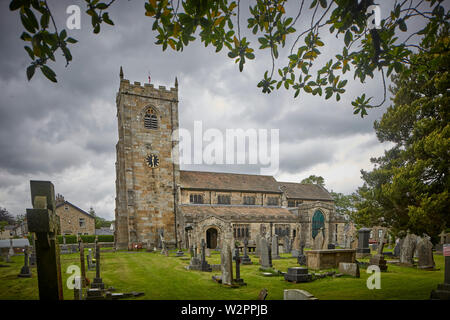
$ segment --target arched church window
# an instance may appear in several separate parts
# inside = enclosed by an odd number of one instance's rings
[[[154,108],[148,108],[144,116],[144,124],[145,128],[150,129],[158,129],[158,119],[155,110],[152,109]]]
[[[312,220],[312,238],[315,238],[321,228],[324,228],[324,217],[321,211],[319,210],[317,210],[314,214]]]

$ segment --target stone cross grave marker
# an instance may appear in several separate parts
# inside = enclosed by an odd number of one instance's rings
[[[383,230],[380,237],[379,242],[379,244],[377,250],[377,254],[374,255],[370,260],[370,265],[375,265],[379,267],[381,272],[387,271],[387,266],[386,261],[384,258],[383,252],[385,235],[385,231]]]
[[[244,255],[241,260],[241,263],[244,265],[249,265],[253,263],[248,255],[248,240],[246,237],[243,242],[244,242]]]
[[[101,255],[100,254],[100,244],[98,243],[98,239],[96,239],[95,245],[96,251],[95,249],[96,261],[95,265],[96,269],[96,276],[94,279],[92,285],[91,283],[91,288],[105,289],[104,288],[104,284],[100,275],[100,265],[101,267],[100,259]]]
[[[212,269],[211,266],[207,263],[205,255],[206,255],[206,243],[204,239],[201,239],[201,271],[205,271],[209,272],[213,270]]]
[[[300,265],[306,265],[307,263],[307,259],[305,254],[304,253],[304,249],[305,245],[303,242],[300,246],[300,250],[297,259],[297,263]]]
[[[27,218],[28,228],[30,232],[34,232],[36,236],[36,245],[37,267],[39,294],[40,300],[63,300],[63,292],[62,285],[59,248],[56,237],[60,230],[59,219],[55,212],[55,198],[54,187],[52,183],[48,181],[30,181],[31,199],[33,205],[33,209],[27,209]]]
[[[324,231],[324,229],[322,228],[320,228],[316,236],[313,241],[313,249],[315,250],[319,250],[323,249],[324,244],[325,240],[323,235]]]
[[[235,253],[233,259],[235,261],[236,269],[236,278],[234,281],[235,284],[241,285],[245,285],[244,281],[240,277],[240,267],[241,259],[239,253],[239,249],[237,246],[234,251],[235,251]]]
[[[21,269],[20,273],[19,273],[18,277],[23,277],[30,278],[32,275],[28,265],[29,261],[28,252],[28,246],[25,246],[24,253],[24,265]]]

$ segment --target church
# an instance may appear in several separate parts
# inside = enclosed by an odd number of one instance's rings
[[[246,238],[250,244],[255,243],[256,236],[275,235],[298,240],[310,248],[318,232],[323,232],[325,247],[329,244],[339,245],[344,242],[345,219],[336,213],[333,199],[326,189],[318,185],[277,181],[273,176],[199,171],[180,170],[178,147],[175,135],[179,127],[178,110],[178,84],[176,79],[174,88],[156,87],[152,84],[131,83],[124,78],[122,68],[120,68],[120,86],[116,98],[119,139],[116,148],[116,173],[115,244],[117,249],[132,249],[135,244],[152,247],[158,247],[162,235],[169,248],[188,248],[194,244],[199,245],[203,238],[209,249],[220,248],[223,241],[242,241]]]

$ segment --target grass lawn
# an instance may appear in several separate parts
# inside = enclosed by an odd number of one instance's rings
[[[113,286],[117,292],[125,292],[138,291],[145,292],[145,295],[136,299],[188,300],[204,299],[227,300],[239,299],[255,300],[263,287],[268,289],[268,300],[283,300],[283,289],[305,289],[320,299],[343,299],[347,300],[372,299],[429,299],[431,290],[436,289],[437,285],[443,282],[444,274],[444,257],[436,254],[434,258],[439,271],[425,271],[414,268],[402,267],[389,264],[388,272],[381,274],[381,290],[369,290],[366,286],[366,281],[370,274],[366,273],[366,269],[361,269],[361,279],[346,276],[338,278],[327,277],[308,283],[293,284],[285,281],[282,276],[266,277],[262,276],[255,256],[251,256],[254,264],[241,266],[241,276],[248,285],[240,288],[229,288],[223,287],[212,280],[211,275],[219,275],[220,271],[207,272],[189,271],[184,268],[190,261],[175,257],[175,251],[170,252],[170,257],[155,253],[117,251],[119,252],[103,252],[101,266],[102,270],[101,275],[106,286]],[[32,268],[33,278],[21,278],[17,277],[23,264],[23,256],[14,256],[8,267],[0,267],[0,299],[38,299],[37,273],[36,268]],[[74,254],[61,255],[61,262],[64,292],[64,297],[68,300],[73,299],[73,291],[67,288],[66,282],[70,274],[65,273],[69,265],[79,265],[79,254]],[[287,268],[297,266],[296,259],[287,254],[280,254],[285,259],[273,260],[274,268],[286,272]],[[206,260],[211,264],[220,264],[220,256],[219,252],[212,252],[212,256]],[[88,278],[92,281],[95,276],[95,271],[88,271]],[[3,266],[8,263],[0,262]]]

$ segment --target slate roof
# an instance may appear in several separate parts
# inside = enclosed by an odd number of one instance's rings
[[[287,182],[278,182],[278,184],[282,190],[284,190],[287,198],[290,199],[316,200],[333,201],[331,194],[323,187],[319,185],[313,184],[306,184]]]
[[[214,215],[227,220],[235,218],[242,220],[248,219],[253,220],[253,219],[276,220],[291,220],[297,218],[296,214],[285,208],[279,207],[232,205],[181,205],[180,207],[184,216]]]
[[[64,201],[64,202],[57,205],[56,208],[57,210],[60,206],[61,207],[66,204],[67,204],[73,207],[82,213],[94,219],[95,217],[90,214],[87,212],[83,210],[78,207],[67,201]]]
[[[277,182],[273,176],[256,175],[248,174],[223,173],[217,172],[195,171],[188,171],[180,170],[180,176],[181,188],[188,189],[227,191],[242,191],[257,192],[278,193],[282,193],[278,186]]]

